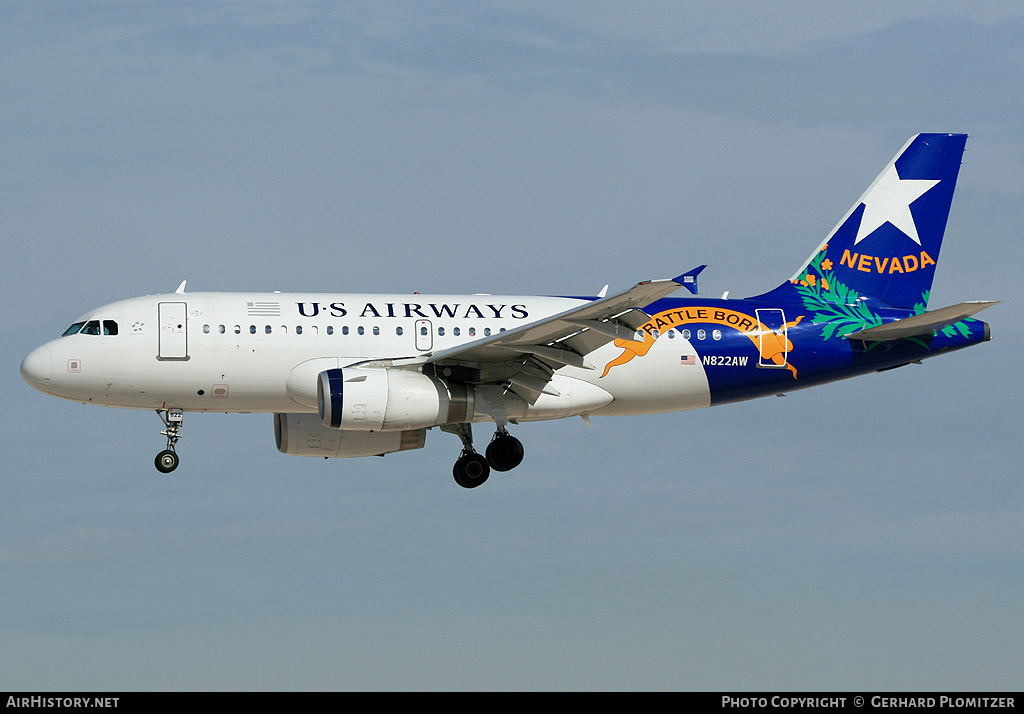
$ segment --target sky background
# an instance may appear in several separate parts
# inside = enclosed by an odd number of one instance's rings
[[[425,689],[1021,690],[1024,667],[1024,491],[1021,475],[1022,338],[1013,318],[1022,295],[1024,188],[1024,10],[1019,2],[472,2],[174,2],[2,0],[0,10],[0,237],[7,330],[0,347],[0,690]],[[704,262],[703,294],[756,295],[789,278],[912,133],[970,133],[930,306],[982,299],[1004,301],[981,316],[992,325],[993,342],[923,364],[774,398],[686,413],[518,426],[528,456],[520,468],[467,492],[451,480],[458,439],[432,430],[424,450],[360,460],[301,459],[276,452],[270,415],[185,415],[181,468],[168,477],[154,471],[161,422],[152,413],[89,407],[44,396],[21,382],[19,361],[87,310],[124,297],[172,291],[186,278],[189,290],[590,294],[675,275]]]

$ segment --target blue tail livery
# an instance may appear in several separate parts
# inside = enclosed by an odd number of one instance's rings
[[[886,167],[838,224],[812,254],[789,283],[803,287],[812,287],[823,279],[836,290],[817,291],[828,303],[868,299],[878,305],[907,309],[927,304],[967,137],[962,134],[919,134],[911,139]],[[791,299],[792,291],[784,284],[761,298],[770,299]]]
[[[903,365],[989,339],[989,326],[970,317],[995,302],[964,303],[932,312],[926,310],[967,136],[963,134],[920,134],[911,138],[792,277],[770,292],[743,300],[681,301],[667,298],[649,307],[653,318],[640,328],[646,338],[641,342],[616,341],[624,350],[605,371],[651,349],[650,342],[669,329],[677,330],[692,344],[706,368],[711,404],[737,401]]]
[[[176,469],[184,412],[261,412],[273,414],[275,441],[282,454],[347,458],[421,449],[429,429],[457,435],[462,446],[452,472],[457,484],[470,489],[521,464],[526,451],[508,428],[524,421],[659,413],[700,408],[781,393],[913,363],[989,340],[989,325],[972,317],[994,302],[962,303],[928,311],[929,299],[966,140],[964,134],[920,134],[910,139],[792,277],[767,293],[740,300],[698,297],[697,280],[704,264],[670,280],[648,280],[617,294],[592,297],[318,293],[185,293],[184,281],[174,293],[121,300],[82,314],[61,336],[31,351],[20,366],[23,379],[41,392],[86,404],[153,410],[160,416],[167,444],[154,461],[164,474]],[[494,434],[482,455],[474,447],[472,425],[493,424]],[[684,286],[690,295],[673,295]]]

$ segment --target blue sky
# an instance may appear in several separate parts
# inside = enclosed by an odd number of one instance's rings
[[[0,689],[1020,689],[1024,636],[1019,337],[1011,317],[1020,299],[1024,89],[1024,12],[1016,2],[772,3],[770,11],[728,2],[323,3],[283,2],[6,2],[0,5],[0,236],[10,329],[3,343],[0,538]],[[980,298],[1004,301],[986,313],[994,341],[926,364],[771,399],[682,414],[522,425],[528,460],[514,472],[467,493],[450,479],[457,439],[431,431],[425,450],[378,459],[321,461],[281,456],[267,415],[189,415],[174,476],[158,476],[151,461],[163,444],[155,414],[86,407],[42,396],[20,381],[19,360],[87,309],[124,297],[172,290],[185,278],[191,289],[584,294],[674,275],[704,262],[703,292],[756,295],[790,276],[909,136],[922,130],[971,134],[931,298],[934,307]]]

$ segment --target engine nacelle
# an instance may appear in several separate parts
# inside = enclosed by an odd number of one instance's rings
[[[421,448],[425,445],[426,429],[382,432],[356,431],[344,431],[323,426],[318,416],[310,413],[276,413],[274,417],[275,436],[278,450],[289,455],[324,457],[354,457],[371,456]]]
[[[317,392],[320,419],[324,426],[337,429],[365,431],[400,431],[427,428],[443,424],[472,421],[473,412],[473,390],[465,385],[451,384],[422,373],[397,369],[352,367],[325,370],[319,374]]]

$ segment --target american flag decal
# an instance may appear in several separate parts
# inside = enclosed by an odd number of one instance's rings
[[[252,301],[247,302],[248,316],[280,316],[280,304],[277,302],[271,302]]]
[[[695,365],[696,363],[695,355],[682,355],[681,358],[681,365]]]

